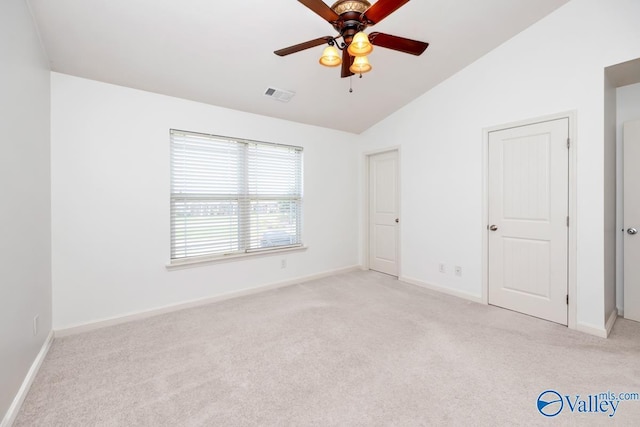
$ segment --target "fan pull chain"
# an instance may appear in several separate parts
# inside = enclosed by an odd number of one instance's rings
[[[353,92],[352,83],[352,77],[350,74],[349,79],[350,84],[349,93],[351,93]]]

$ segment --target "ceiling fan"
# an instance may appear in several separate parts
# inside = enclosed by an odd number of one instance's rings
[[[361,74],[371,70],[366,55],[372,51],[374,45],[418,56],[424,52],[429,44],[424,42],[414,40],[378,32],[371,33],[367,36],[363,31],[368,27],[375,25],[409,1],[410,0],[379,0],[372,5],[368,0],[338,0],[330,7],[321,0],[297,0],[315,13],[330,23],[339,34],[338,36],[325,36],[275,51],[275,55],[284,56],[324,44],[328,44],[320,60],[320,64],[331,67],[341,65],[341,77],[348,77],[357,73]],[[338,54],[338,49],[342,50],[342,55]],[[343,42],[338,41],[341,37]]]

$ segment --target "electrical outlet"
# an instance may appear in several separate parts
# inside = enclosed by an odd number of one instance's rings
[[[36,315],[33,319],[33,336],[37,336],[38,335],[39,319],[39,315]]]
[[[458,266],[455,266],[454,271],[456,276],[461,277],[462,275],[462,267]]]
[[[287,260],[285,259],[281,259],[281,269],[286,269],[287,267]]]
[[[444,263],[440,263],[439,266],[439,272],[445,274],[446,272],[446,268]]]

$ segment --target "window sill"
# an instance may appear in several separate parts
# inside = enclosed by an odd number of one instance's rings
[[[245,259],[277,255],[285,253],[304,251],[309,248],[306,246],[295,246],[297,247],[292,247],[239,254],[235,254],[207,257],[203,257],[195,259],[180,260],[169,263],[165,266],[168,271],[197,267],[207,265],[241,260]]]

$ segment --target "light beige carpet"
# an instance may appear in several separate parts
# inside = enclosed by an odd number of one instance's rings
[[[571,413],[566,402],[561,414],[549,420],[538,412],[536,404],[539,393],[551,388],[572,399],[602,392],[640,392],[640,324],[619,319],[608,341],[573,331],[561,326],[494,307],[480,305],[408,285],[375,272],[355,272],[55,340],[16,421],[16,426],[286,426],[549,425],[640,425],[640,402],[620,402],[614,417],[601,413]]]

